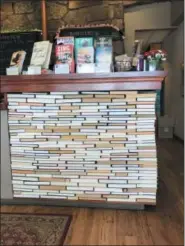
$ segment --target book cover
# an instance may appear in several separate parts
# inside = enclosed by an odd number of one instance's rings
[[[110,37],[97,37],[96,40],[95,44],[97,48],[98,47],[112,47],[112,38]]]
[[[12,55],[10,63],[10,67],[18,67],[19,75],[22,71],[22,69],[24,61],[26,56],[26,52],[24,51],[16,51],[18,52],[14,52]]]
[[[111,64],[113,59],[113,52],[112,47],[96,47],[95,62],[98,63],[107,63]]]
[[[84,48],[90,47],[93,48],[94,46],[94,42],[93,37],[84,37],[80,38],[75,38],[75,59],[77,63],[77,60],[79,49]]]
[[[30,65],[37,66],[41,66],[42,68],[45,67],[45,63],[47,62],[48,54],[50,51],[50,42],[48,41],[41,41],[39,42],[35,42],[34,44],[31,60]]]
[[[65,63],[69,64],[70,69],[70,73],[73,73],[74,71],[74,54],[73,56],[74,50],[74,46],[71,44],[66,45],[68,44],[64,45],[56,45],[55,51],[56,59],[56,64],[65,64]]]
[[[92,47],[81,47],[83,48],[79,48],[77,56],[77,64],[92,63],[94,63],[94,48]]]
[[[74,37],[69,37],[71,36],[67,37],[58,37],[56,41],[56,44],[59,45],[73,45],[74,47]]]

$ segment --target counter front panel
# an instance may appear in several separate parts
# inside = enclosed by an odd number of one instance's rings
[[[157,164],[155,134],[155,107],[156,93],[144,91],[69,91],[67,92],[32,93],[11,93],[7,94],[8,106],[8,119],[10,139],[11,160],[13,191],[14,198],[20,197],[31,198],[45,198],[123,203],[127,202],[147,204],[156,204],[157,178]]]

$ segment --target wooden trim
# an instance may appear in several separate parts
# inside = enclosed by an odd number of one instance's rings
[[[1,80],[0,89],[1,93],[20,92],[38,92],[77,91],[88,90],[92,91],[113,90],[152,90],[161,89],[161,83],[167,75],[167,72],[155,71],[157,72],[124,72],[101,74],[79,74],[57,75],[32,75],[10,76],[1,76],[0,79]]]
[[[66,200],[60,199],[62,200],[52,199],[37,199],[27,198],[23,199],[21,198],[17,198],[15,199],[1,199],[1,206],[4,205],[21,205],[40,206],[51,206],[74,207],[91,208],[95,208],[114,209],[120,209],[139,210],[144,210],[145,206],[145,205],[156,206],[156,203],[147,203],[145,204],[136,202],[130,203],[126,202],[124,203],[102,202],[98,201],[72,201]]]
[[[46,0],[41,0],[41,10],[42,22],[42,26],[43,40],[47,40],[47,35],[48,37],[47,32],[47,20],[46,5]]]

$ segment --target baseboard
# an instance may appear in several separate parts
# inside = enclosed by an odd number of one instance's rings
[[[174,138],[175,139],[180,142],[180,143],[184,145],[184,140],[174,134],[173,136]]]
[[[145,206],[145,204],[124,203],[116,203],[97,202],[77,201],[67,201],[63,200],[43,199],[31,199],[27,198],[23,199],[21,198],[18,198],[14,199],[1,199],[1,206],[8,205],[12,206],[13,205],[22,205],[29,206],[27,205],[34,206],[50,206],[69,207],[88,208],[97,208],[110,209],[137,210],[144,210]]]

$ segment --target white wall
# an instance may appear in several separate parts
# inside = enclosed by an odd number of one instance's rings
[[[169,27],[171,24],[171,3],[169,2],[166,2],[162,3],[158,3],[142,6],[136,7],[131,10],[124,15],[125,27],[125,48],[126,52],[129,56],[132,55],[132,48],[135,38],[135,30],[138,29],[145,29]]]
[[[177,22],[179,16],[182,14],[183,14],[184,10],[184,1],[182,0],[174,0],[176,1],[172,1],[171,16],[172,24],[175,23],[176,23],[176,20]]]
[[[184,59],[184,22],[182,22],[179,26],[177,30],[173,32],[170,36],[165,39],[164,44],[164,48],[167,50],[168,54],[168,61],[169,73],[168,80],[166,84],[166,90],[165,101],[167,106],[166,109],[166,113],[171,116],[172,116],[175,122],[175,133],[179,138],[184,139],[184,99],[182,96],[182,79],[183,81],[181,65],[183,63]]]
[[[1,199],[12,199],[13,196],[12,191],[11,173],[10,160],[9,143],[8,128],[8,124],[7,111],[0,111],[1,121],[1,161],[0,166],[1,174],[0,178],[1,186]]]

